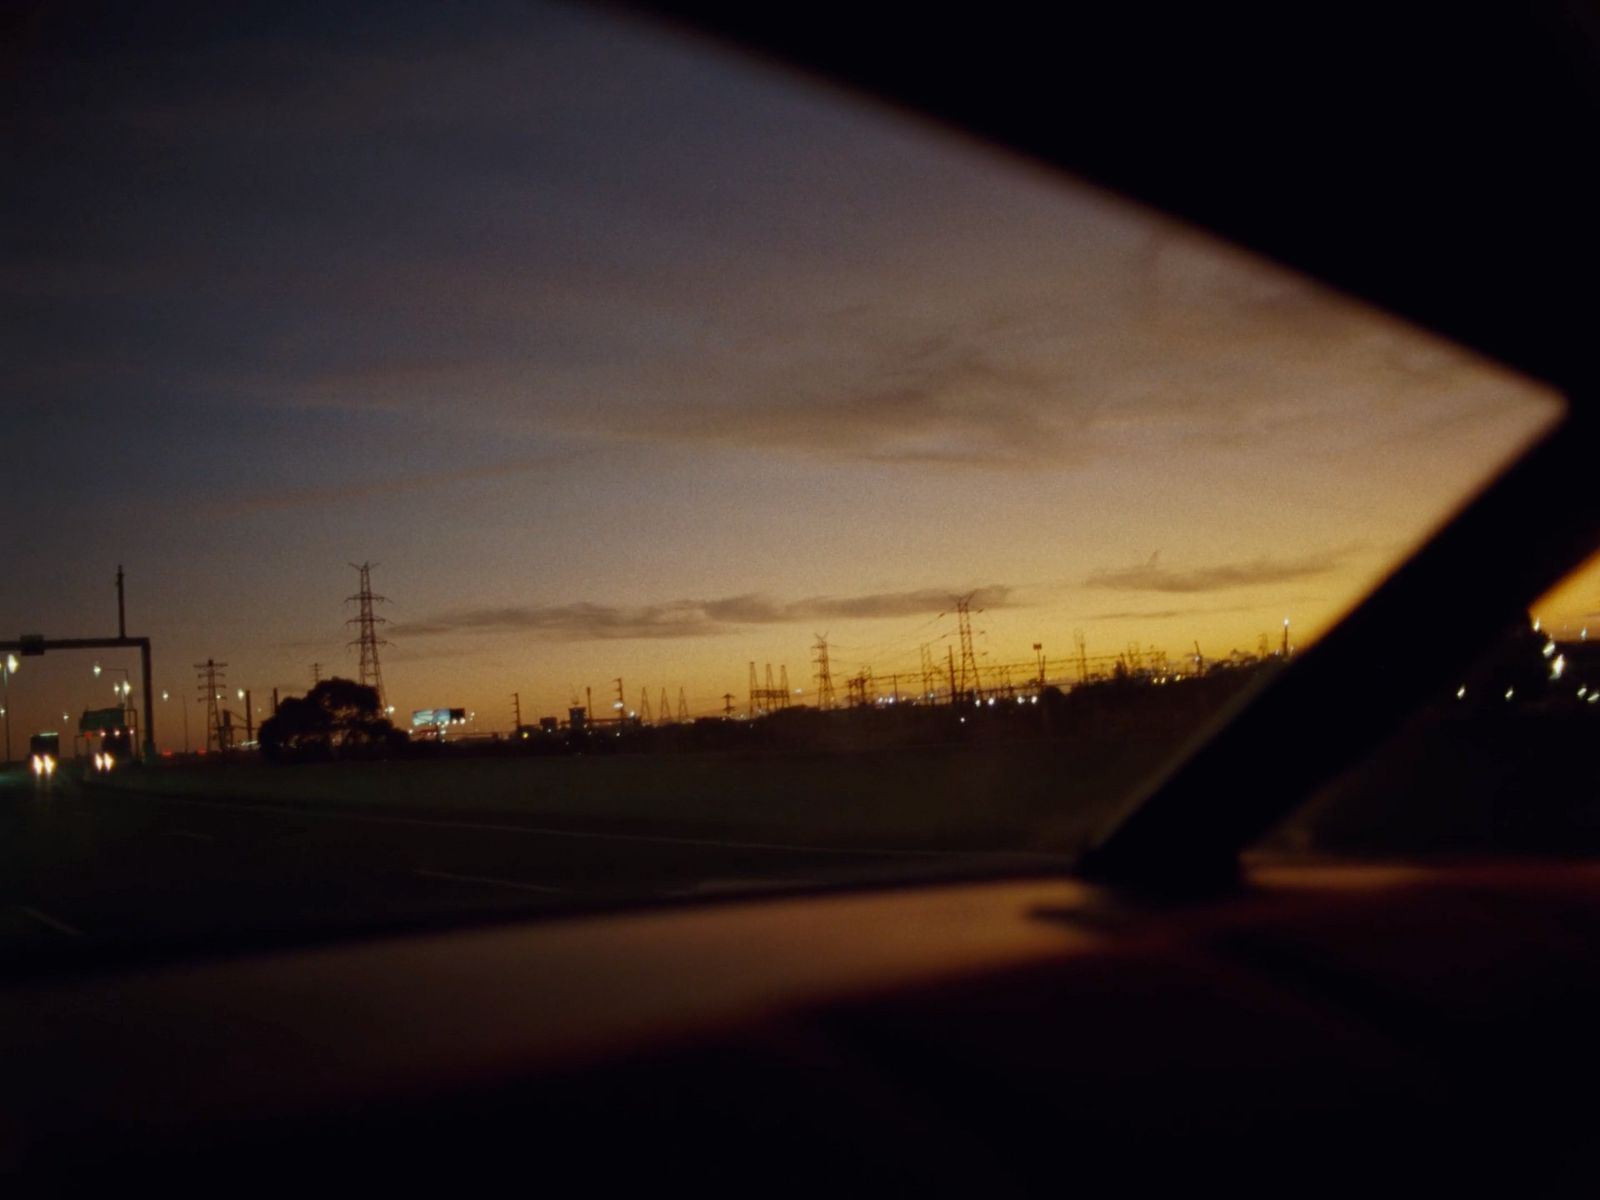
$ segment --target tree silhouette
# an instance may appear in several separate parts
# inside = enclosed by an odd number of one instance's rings
[[[322,681],[303,697],[288,697],[280,703],[274,715],[261,724],[258,736],[263,758],[275,762],[314,761],[346,757],[382,757],[404,745],[407,737],[382,714],[376,689],[341,677]]]

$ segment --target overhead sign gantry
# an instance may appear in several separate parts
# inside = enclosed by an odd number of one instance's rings
[[[119,635],[115,637],[50,639],[41,634],[24,634],[14,641],[0,641],[0,656],[12,651],[24,657],[38,656],[52,650],[135,648],[139,650],[141,661],[143,716],[143,736],[142,755],[147,762],[155,761],[156,755],[153,720],[153,693],[151,663],[151,643],[149,637],[128,637],[126,631],[123,580],[123,571],[119,565],[117,575]]]

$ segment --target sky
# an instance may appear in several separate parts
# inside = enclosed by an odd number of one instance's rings
[[[1042,643],[1051,676],[1071,677],[1078,633],[1093,658],[1138,647],[1221,658],[1291,626],[1297,645],[1313,639],[1558,413],[1554,398],[1506,370],[1154,213],[819,83],[611,13],[562,5],[47,5],[22,21],[6,63],[2,248],[5,451],[0,630],[68,638],[114,632],[116,566],[127,570],[129,632],[154,638],[158,741],[175,748],[200,661],[226,661],[227,690],[303,692],[314,673],[354,675],[354,563],[373,562],[387,700],[398,710],[466,706],[481,730],[509,729],[515,692],[525,721],[624,687],[704,714],[744,704],[749,662],[781,668],[807,699],[816,636],[827,635],[836,685],[866,666],[881,683],[954,645],[954,597],[972,594],[982,664],[1026,664]],[[27,659],[8,687],[17,738],[113,700],[91,652]],[[1594,573],[1559,598],[1563,621],[1600,607]],[[136,669],[135,655],[106,653],[102,665]]]

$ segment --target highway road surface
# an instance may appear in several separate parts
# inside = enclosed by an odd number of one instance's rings
[[[0,773],[0,973],[26,973],[44,966],[126,956],[210,953],[359,932],[435,928],[484,919],[765,889],[815,886],[887,875],[960,873],[1043,861],[1045,856],[970,855],[925,849],[839,848],[601,828],[555,827],[529,819],[459,819],[413,812],[351,811],[253,801],[153,795],[98,788],[67,764],[49,785],[40,785],[23,769]]]

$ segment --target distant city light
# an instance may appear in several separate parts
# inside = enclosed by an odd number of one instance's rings
[[[1552,656],[1556,651],[1556,643],[1552,640],[1548,640],[1542,650],[1542,655],[1547,658]]]
[[[1463,699],[1466,693],[1466,689],[1464,685],[1457,688],[1456,695],[1456,699]]]
[[[1566,661],[1564,655],[1558,655],[1551,664],[1551,679],[1558,679],[1562,677],[1566,665]]]
[[[1508,701],[1512,699],[1514,695],[1514,688],[1508,688],[1505,693],[1505,699]]]

